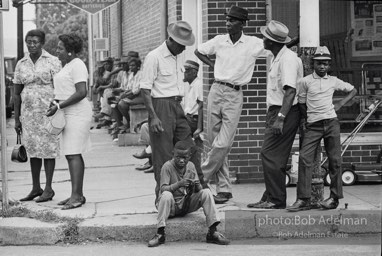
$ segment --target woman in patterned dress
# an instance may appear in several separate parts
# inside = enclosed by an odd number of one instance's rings
[[[63,68],[54,77],[54,92],[56,104],[52,104],[47,113],[47,117],[53,115],[58,109],[62,109],[65,114],[66,125],[62,133],[62,142],[61,146],[68,163],[72,189],[70,197],[58,203],[63,206],[62,210],[66,210],[76,208],[81,206],[87,201],[83,195],[83,183],[85,166],[82,154],[90,149],[90,127],[92,116],[92,110],[90,102],[86,99],[88,72],[85,63],[76,56],[82,51],[83,42],[81,38],[74,34],[65,34],[59,36],[59,40],[56,52],[58,57],[62,63]]]
[[[35,202],[44,202],[52,199],[55,194],[52,188],[52,182],[55,165],[55,160],[59,155],[59,137],[48,133],[44,127],[47,121],[46,110],[50,104],[50,100],[54,98],[53,89],[53,75],[61,70],[61,64],[57,57],[52,56],[42,48],[45,42],[45,33],[40,30],[31,30],[26,34],[25,41],[28,48],[28,53],[17,63],[14,76],[15,104],[14,115],[15,113],[15,129],[18,134],[22,134],[23,142],[26,148],[30,161],[32,177],[32,191],[25,197],[19,201],[30,201],[39,196]],[[40,173],[42,165],[42,159],[44,159],[44,166],[46,177],[46,183],[44,191],[40,185]]]

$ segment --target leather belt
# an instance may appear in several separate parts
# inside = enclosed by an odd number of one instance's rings
[[[174,96],[170,97],[163,97],[153,98],[156,99],[164,99],[173,100],[179,102],[181,102],[183,98],[183,96]]]
[[[220,85],[224,85],[234,89],[238,91],[240,90],[241,86],[239,85],[234,85],[230,83],[220,81],[216,80],[213,82],[220,84]]]

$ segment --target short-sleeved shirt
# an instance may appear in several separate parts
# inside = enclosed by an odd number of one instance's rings
[[[296,54],[285,46],[279,51],[275,59],[273,56],[268,74],[267,83],[267,106],[269,107],[274,105],[278,106],[282,106],[285,90],[285,85],[296,89],[296,96],[293,102],[293,105],[297,104],[298,81],[303,77],[303,67],[301,59]]]
[[[140,83],[140,89],[147,89],[151,90],[151,97],[156,98],[178,96],[184,96],[184,92],[182,80],[181,69],[184,62],[184,55],[182,54],[175,56],[171,53],[166,44],[166,41],[164,43],[152,51],[148,53],[143,63],[142,76]]]
[[[142,75],[142,71],[139,70],[135,75],[131,71],[130,74],[128,76],[128,84],[127,89],[129,89],[131,90],[133,94],[137,95],[140,91],[140,83]]]
[[[196,77],[193,82],[189,85],[189,89],[184,98],[184,110],[185,114],[198,115],[198,111],[199,107],[198,102],[203,102],[203,87],[202,82],[200,78]]]
[[[335,91],[342,91],[349,92],[353,90],[354,86],[337,78],[337,77],[326,75],[323,77],[318,76],[315,72],[307,76],[300,80],[299,85],[299,92],[298,99],[299,103],[306,103],[307,107],[307,122],[312,123],[318,121],[337,117],[336,113],[334,109],[333,100],[333,95]]]
[[[212,39],[198,46],[198,51],[204,55],[216,55],[216,59],[214,69],[214,76],[216,80],[230,83],[236,85],[244,85],[249,83],[252,77],[256,61],[258,57],[263,56],[265,57],[268,54],[263,45],[263,40],[256,37],[243,34],[235,44],[231,41],[229,34],[217,35]]]
[[[75,58],[64,66],[61,71],[54,76],[54,89],[55,99],[60,100],[66,100],[76,92],[75,84],[82,82],[87,82],[88,76],[88,72],[85,63],[81,60],[79,58]]]
[[[30,54],[28,53],[17,63],[13,80],[13,84],[33,85],[37,84],[42,85],[50,85],[50,88],[53,88],[52,84],[53,76],[61,70],[61,63],[58,58],[50,54],[43,49],[40,58],[34,64],[30,57]]]
[[[174,184],[178,182],[184,178],[188,178],[193,180],[197,180],[199,179],[194,165],[192,162],[188,162],[186,166],[186,171],[185,169],[184,174],[179,173],[176,168],[175,164],[173,159],[168,161],[162,166],[161,170],[161,174],[160,187],[162,188],[163,185],[170,185]],[[186,193],[185,187],[181,187],[176,190],[172,192],[175,202],[183,198]]]

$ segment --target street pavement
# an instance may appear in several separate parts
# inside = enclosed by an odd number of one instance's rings
[[[56,203],[70,196],[70,178],[65,157],[60,157],[56,162],[53,186],[56,195],[53,200],[46,203],[24,202],[20,205],[34,211],[48,211],[59,216],[80,219],[76,229],[80,241],[130,241],[147,242],[156,232],[156,209],[154,205],[154,191],[155,183],[153,174],[135,170],[137,166],[147,161],[136,159],[131,155],[141,151],[145,146],[120,147],[111,138],[106,129],[91,129],[92,150],[84,154],[85,167],[84,194],[87,200],[85,206],[64,212]],[[343,239],[355,234],[381,234],[381,204],[382,188],[381,184],[360,184],[344,187],[344,198],[337,209],[328,211],[318,210],[290,213],[285,210],[254,210],[246,208],[247,203],[258,201],[264,190],[264,184],[233,184],[233,199],[222,205],[217,205],[222,222],[218,227],[229,239],[268,238],[280,239],[329,238]],[[59,223],[48,223],[32,219],[15,217],[0,219],[0,244],[7,245],[51,244],[62,241],[68,228],[66,219]],[[191,240],[205,240],[206,229],[203,211],[201,210],[183,217],[170,219],[166,231],[166,241]],[[31,179],[29,163],[14,163],[8,158],[9,195],[11,199],[19,199],[27,195],[31,189]],[[16,140],[16,136],[13,127],[13,120],[7,120],[7,138],[8,142],[7,153],[9,157]],[[287,187],[288,204],[292,204],[296,198],[296,187]],[[45,183],[45,174],[42,170],[41,181]],[[325,186],[325,198],[329,193],[329,189]]]

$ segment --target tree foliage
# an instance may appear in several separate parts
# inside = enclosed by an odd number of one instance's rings
[[[78,35],[83,39],[84,43],[84,47],[82,52],[79,57],[84,60],[87,65],[88,61],[88,45],[87,14],[79,9],[72,6],[68,4],[47,4],[43,5],[37,5],[37,27],[43,30],[46,34],[46,42],[44,46],[45,50],[54,55],[55,53],[58,41],[58,36],[62,34],[76,33]]]

